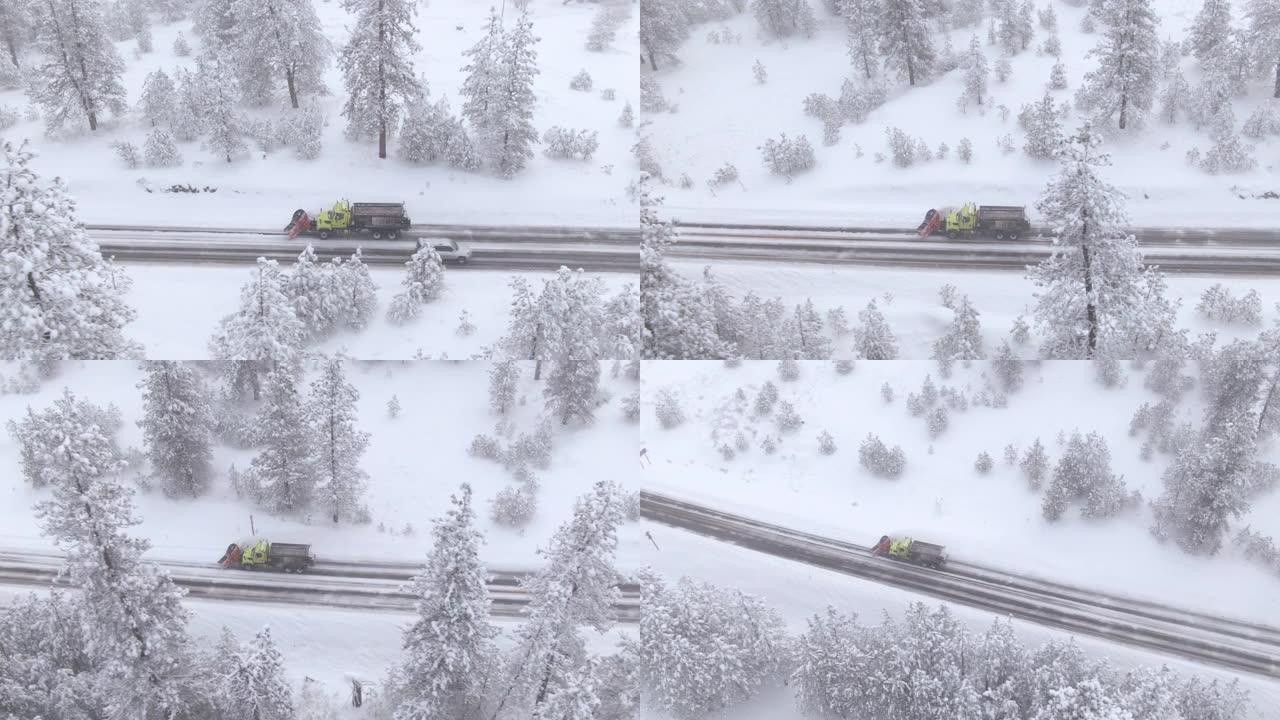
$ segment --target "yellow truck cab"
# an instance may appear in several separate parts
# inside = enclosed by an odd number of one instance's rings
[[[950,233],[973,232],[976,228],[978,215],[976,206],[971,202],[964,204],[961,208],[948,214],[946,221],[946,231]]]
[[[332,209],[320,212],[316,219],[316,231],[338,231],[350,229],[352,215],[350,204],[347,200],[338,200],[334,205]]]

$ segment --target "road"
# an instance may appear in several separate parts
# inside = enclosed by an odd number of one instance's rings
[[[680,223],[679,240],[668,253],[670,257],[704,261],[724,260],[967,269],[1020,269],[1040,261],[1052,251],[1049,240],[1039,237],[1027,237],[1014,242],[985,239],[948,240],[943,236],[920,240],[912,228],[824,227]],[[1280,275],[1280,231],[1219,229],[1133,228],[1147,262],[1170,272],[1261,275]]]
[[[374,240],[366,236],[288,240],[286,234],[274,229],[156,226],[90,225],[84,226],[106,256],[127,262],[226,264],[250,264],[260,257],[292,262],[309,241],[321,259],[350,256],[359,246],[366,264],[402,266],[416,248],[414,238],[449,238],[469,244],[474,253],[467,265],[450,267],[513,271],[553,271],[562,266],[594,272],[639,273],[639,229],[617,228],[541,228],[425,225],[415,226],[398,240]]]
[[[409,563],[321,561],[304,574],[288,574],[260,571],[226,570],[213,563],[199,563],[160,559],[152,561],[168,572],[176,584],[186,590],[188,597],[229,602],[245,602],[383,611],[413,612],[414,596],[404,589],[421,567]],[[45,588],[54,583],[63,559],[58,554],[0,549],[0,585]],[[493,616],[523,617],[530,598],[520,584],[527,572],[490,569],[487,582]],[[638,584],[628,582],[620,585],[621,598],[614,608],[618,621],[628,623],[638,622],[640,609]]]
[[[642,518],[757,551],[913,592],[1063,630],[1271,678],[1280,678],[1280,628],[1230,619],[1020,575],[987,566],[951,560],[944,570],[936,571],[872,556],[867,547],[792,529],[653,492],[641,491]]]

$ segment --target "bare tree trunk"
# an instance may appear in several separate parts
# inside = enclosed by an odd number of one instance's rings
[[[19,56],[18,54],[17,43],[11,32],[6,32],[5,39],[6,44],[10,57],[15,68],[20,68]],[[1280,85],[1278,85],[1278,92],[1280,92]]]
[[[296,109],[299,108],[299,104],[295,80],[295,72],[291,67],[286,73],[288,87],[292,108]]]
[[[1273,98],[1280,98],[1280,59],[1277,59]]]
[[[1272,404],[1277,398],[1277,388],[1280,387],[1280,368],[1277,369],[1274,375],[1273,375],[1267,397],[1262,406],[1259,416],[1259,420],[1257,429],[1259,434],[1261,434],[1266,421],[1270,414]]]
[[[1097,346],[1098,328],[1097,309],[1092,294],[1091,260],[1088,247],[1083,244],[1081,248],[1084,266],[1084,283],[1086,298],[1086,314],[1088,325],[1088,358],[1094,358]]]

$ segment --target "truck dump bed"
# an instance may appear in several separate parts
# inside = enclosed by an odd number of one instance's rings
[[[911,552],[913,561],[920,564],[936,568],[942,566],[946,560],[945,548],[940,545],[915,540],[912,545]]]
[[[310,566],[313,561],[309,545],[288,543],[270,543],[270,562],[271,566],[300,570]]]
[[[1021,222],[1026,220],[1025,208],[1021,206],[997,206],[983,205],[978,208],[979,217],[985,220],[994,221],[1002,221],[1009,220]]]
[[[379,215],[402,216],[405,214],[404,203],[352,203],[352,215],[359,215],[372,216]]]

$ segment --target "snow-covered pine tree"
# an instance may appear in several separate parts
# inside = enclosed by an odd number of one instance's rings
[[[197,0],[193,9],[192,24],[192,29],[194,33],[204,38],[208,42],[219,42],[228,48],[230,42],[234,40],[234,34],[236,26],[236,19],[232,9],[233,0]]]
[[[911,717],[980,718],[980,698],[966,675],[974,665],[975,655],[974,640],[964,624],[960,622],[945,604],[932,609],[923,603],[914,603],[907,611],[893,647],[893,660],[889,666],[919,668],[905,683],[887,683],[887,717]]]
[[[1061,113],[1051,94],[1047,90],[1041,101],[1024,107],[1019,119],[1026,132],[1026,138],[1023,148],[1029,157],[1039,159],[1050,159],[1055,158],[1063,142],[1063,136],[1061,124]]]
[[[932,75],[936,61],[936,54],[933,44],[933,30],[928,24],[928,5],[922,0],[885,0],[880,4],[876,25],[880,38],[880,51],[884,58],[885,65],[892,68],[912,86]]]
[[[1231,27],[1231,10],[1229,0],[1204,0],[1201,8],[1195,17],[1189,29],[1186,41],[1195,57],[1202,62],[1206,62],[1216,50],[1218,45],[1229,38]]]
[[[228,53],[211,52],[203,54],[198,58],[195,85],[202,96],[199,107],[202,117],[202,124],[209,134],[207,147],[218,156],[224,157],[227,163],[232,162],[233,157],[246,149],[245,132],[245,121],[236,108],[237,98],[234,92],[235,87],[226,80],[231,75],[229,63],[225,57]]]
[[[1175,70],[1166,83],[1160,95],[1160,117],[1169,124],[1175,124],[1178,114],[1185,114],[1187,110],[1188,99],[1191,94],[1191,87],[1180,70]]]
[[[1089,111],[1100,126],[1109,127],[1114,121],[1119,130],[1140,127],[1145,116],[1150,111],[1155,93],[1158,74],[1159,41],[1156,30],[1160,19],[1151,6],[1151,0],[1096,0],[1097,13],[1106,28],[1097,46],[1087,56],[1097,58],[1099,67],[1085,74],[1082,86],[1077,95],[1077,104]]]
[[[308,507],[316,495],[316,486],[319,479],[313,444],[315,440],[313,425],[309,423],[299,391],[295,369],[288,363],[279,362],[265,380],[264,406],[255,421],[255,435],[265,444],[244,474],[244,480],[262,506],[272,512],[281,514],[300,511]]]
[[[787,653],[786,629],[778,613],[757,597],[684,577],[674,589],[667,589],[657,577],[646,573],[641,578],[640,670],[642,693],[646,702],[680,717],[695,717],[735,706],[749,699],[780,672]]]
[[[427,243],[421,246],[405,264],[407,271],[402,281],[403,291],[395,296],[388,312],[388,317],[397,324],[402,324],[416,318],[422,306],[437,299],[444,289],[444,267],[442,259],[431,244]]]
[[[183,158],[177,147],[174,137],[166,127],[155,127],[148,133],[144,147],[144,158],[147,166],[161,168],[174,167],[182,164]]]
[[[141,354],[141,347],[123,337],[122,329],[136,314],[123,300],[130,286],[125,275],[103,258],[97,246],[76,220],[75,203],[61,179],[55,178],[51,184],[44,183],[30,166],[34,154],[24,145],[3,142],[0,169],[0,259],[0,342],[0,360],[47,362],[60,359],[117,359]]]
[[[284,279],[276,261],[259,258],[253,278],[241,290],[240,310],[222,320],[210,343],[211,355],[220,360],[247,360],[263,363],[278,362],[291,363],[298,357],[303,343],[304,329],[284,289]]]
[[[1042,512],[1047,521],[1056,521],[1062,517],[1071,501],[1076,500],[1083,502],[1082,515],[1087,518],[1095,519],[1113,516],[1137,503],[1137,495],[1127,492],[1121,477],[1114,475],[1111,469],[1111,457],[1105,439],[1095,432],[1084,435],[1074,432],[1054,470],[1051,483],[1042,502]]]
[[[601,633],[607,632],[614,622],[612,606],[617,599],[619,574],[613,565],[617,547],[617,529],[623,520],[623,494],[617,484],[601,481],[576,502],[573,517],[556,531],[547,550],[539,551],[548,561],[524,584],[531,599],[527,621],[516,632],[516,645],[508,660],[501,685],[495,695],[495,708],[491,717],[510,718],[535,716],[550,694],[566,687],[569,679],[585,662],[585,650],[579,628],[589,627]]]
[[[144,115],[153,127],[167,125],[172,122],[177,100],[177,89],[169,75],[159,68],[146,76],[139,101],[139,107]]]
[[[846,22],[846,42],[848,55],[854,68],[868,80],[874,78],[879,58],[879,52],[877,47],[876,26],[878,7],[878,0],[839,0],[840,14]]]
[[[303,93],[320,93],[324,91],[323,75],[329,60],[331,50],[311,0],[232,0],[232,10],[242,31],[238,35],[235,54],[242,65],[250,65],[242,70],[262,77],[262,84],[269,86],[283,81],[293,108],[299,108],[299,96]]]
[[[944,334],[933,344],[933,358],[945,368],[949,367],[951,362],[958,360],[966,363],[973,360],[985,359],[986,355],[984,350],[978,311],[974,308],[967,295],[961,295],[953,305],[954,315],[952,323]]]
[[[215,650],[210,669],[214,675],[215,703],[220,711],[220,717],[235,717],[256,720],[293,720],[294,708],[291,689],[285,675],[283,658],[271,636],[270,627],[263,627],[248,644],[238,643],[226,627]]]
[[[348,136],[357,138],[378,137],[379,158],[386,159],[388,138],[396,130],[403,107],[424,93],[413,70],[412,56],[421,49],[414,36],[417,31],[414,22],[417,4],[414,0],[342,0],[343,7],[355,17],[351,38],[340,54],[339,64],[344,74],[347,97],[342,113],[348,120]]]
[[[600,379],[600,363],[593,359],[580,359],[570,356],[563,356],[554,360],[544,390],[548,412],[560,418],[562,425],[567,425],[571,419],[577,418],[585,423],[593,420]]]
[[[67,558],[62,577],[80,593],[78,606],[83,617],[68,620],[85,628],[91,657],[83,659],[99,671],[109,716],[151,719],[174,717],[181,709],[180,699],[185,663],[187,614],[181,604],[182,592],[162,569],[141,559],[150,546],[146,540],[129,536],[126,529],[137,525],[131,493],[114,476],[124,467],[114,443],[95,419],[102,411],[86,413],[68,389],[46,414],[45,431],[58,451],[50,458],[48,469],[53,497],[35,506],[45,534],[51,536]]]
[[[1061,171],[1049,183],[1037,206],[1054,231],[1055,253],[1030,270],[1029,276],[1041,290],[1037,295],[1035,313],[1043,338],[1042,353],[1047,357],[1061,359],[1088,359],[1103,350],[1121,355],[1153,346],[1155,341],[1173,323],[1173,310],[1164,296],[1164,275],[1144,265],[1134,237],[1122,229],[1126,219],[1121,192],[1098,177],[1098,169],[1109,164],[1108,156],[1099,151],[1100,138],[1087,124],[1060,149]]]
[[[470,720],[477,718],[484,699],[484,690],[493,677],[497,652],[493,642],[499,631],[488,621],[490,603],[484,566],[479,553],[483,538],[476,528],[470,485],[462,484],[459,493],[451,496],[451,507],[442,518],[434,520],[433,545],[423,569],[414,577],[411,591],[416,597],[417,620],[406,630],[403,641],[404,657],[396,679],[396,720],[420,720],[452,718]]]
[[[108,717],[110,710],[107,706],[109,687],[104,687],[90,661],[87,630],[78,620],[82,611],[78,599],[53,589],[45,598],[32,593],[24,598],[20,597],[0,609],[0,647],[5,651],[5,662],[0,664],[0,685],[6,688],[0,703],[0,712],[11,718],[60,718],[65,708],[72,707],[85,716]]]
[[[978,37],[974,35],[971,39],[969,48],[963,60],[964,72],[964,98],[974,98],[978,105],[982,105],[984,96],[986,95],[988,78],[990,72],[987,60]]]
[[[482,165],[478,153],[460,118],[454,115],[445,96],[434,103],[429,103],[424,99],[409,106],[400,131],[400,155],[409,161],[431,163],[443,161],[454,167],[466,170],[476,170]]]
[[[31,74],[32,82],[28,90],[31,99],[42,108],[47,130],[51,135],[72,120],[86,120],[91,131],[96,131],[103,113],[123,114],[126,108],[126,92],[122,82],[124,63],[108,36],[101,5],[97,0],[44,0],[35,5],[36,43],[44,62]]]
[[[488,118],[483,127],[481,146],[491,168],[510,178],[523,169],[534,154],[531,146],[538,141],[538,134],[532,123],[537,98],[534,92],[534,79],[539,74],[535,45],[540,39],[532,33],[533,23],[526,10],[521,13],[513,30],[505,36],[497,64],[493,97],[488,108]]]
[[[1274,65],[1274,81],[1273,98],[1280,98],[1280,33],[1275,32],[1276,27],[1280,27],[1280,0],[1247,0],[1245,13],[1248,20],[1249,40],[1260,65],[1264,67]]]
[[[795,35],[812,36],[816,22],[812,8],[806,0],[752,0],[751,5],[753,14],[762,29],[775,38],[784,38]]]
[[[1002,342],[992,360],[992,369],[1000,383],[1002,390],[1007,393],[1015,392],[1022,388],[1024,371],[1022,359],[1016,354],[1007,340]]]
[[[14,0],[0,4],[0,39],[8,53],[10,65],[14,68],[21,68],[23,51],[35,25],[35,10],[30,0]]]
[[[363,263],[360,249],[358,248],[347,260],[333,259],[334,269],[330,276],[333,287],[332,294],[336,299],[338,314],[335,319],[340,326],[355,331],[365,329],[372,318],[377,303],[376,286],[373,282],[367,265]]]
[[[1235,118],[1230,101],[1227,100],[1219,104],[1210,126],[1210,134],[1213,144],[1200,162],[1200,167],[1211,174],[1230,174],[1247,172],[1257,167],[1257,161],[1252,155],[1254,147],[1243,143],[1236,127]]]
[[[854,348],[860,358],[871,360],[891,360],[897,358],[898,350],[896,339],[874,299],[868,302],[867,308],[859,312],[859,323],[854,330]]]
[[[361,457],[368,446],[370,435],[357,427],[357,403],[361,394],[347,379],[344,367],[345,358],[339,355],[324,359],[318,375],[311,385],[304,412],[311,423],[314,438],[308,444],[315,452],[316,495],[319,504],[335,524],[341,521],[363,522],[368,520],[368,511],[363,501],[368,475],[360,466]]]
[[[283,290],[301,325],[305,339],[311,340],[324,337],[334,330],[342,310],[340,306],[345,300],[335,292],[337,286],[331,275],[338,271],[333,264],[320,264],[312,247],[309,243],[284,278]]]
[[[175,74],[178,94],[171,123],[172,130],[176,139],[183,142],[190,142],[199,137],[205,130],[204,105],[205,99],[200,87],[199,79],[195,73],[179,68]]]
[[[506,40],[502,25],[502,21],[495,8],[491,6],[484,35],[475,45],[464,52],[464,57],[469,58],[468,63],[461,70],[466,73],[460,93],[464,99],[462,115],[476,132],[484,132],[491,120],[491,108],[495,104],[499,85],[501,60]]]
[[[585,664],[566,673],[561,686],[549,692],[545,702],[539,706],[533,720],[603,720],[597,711],[601,704],[595,674],[599,661],[595,658],[590,658]]]
[[[174,361],[154,361],[147,363],[148,375],[138,386],[143,392],[144,417],[137,423],[144,433],[144,442],[153,473],[158,476],[165,494],[171,497],[198,497],[207,491],[211,476],[213,410],[210,403],[210,394],[197,371],[189,365]]]
[[[641,46],[644,50],[651,70],[657,71],[659,59],[676,61],[676,51],[688,37],[690,30],[688,18],[681,3],[677,0],[644,0],[641,10],[639,36]]]
[[[492,409],[503,415],[515,406],[521,369],[516,360],[505,360],[493,363],[490,370],[489,395]]]

